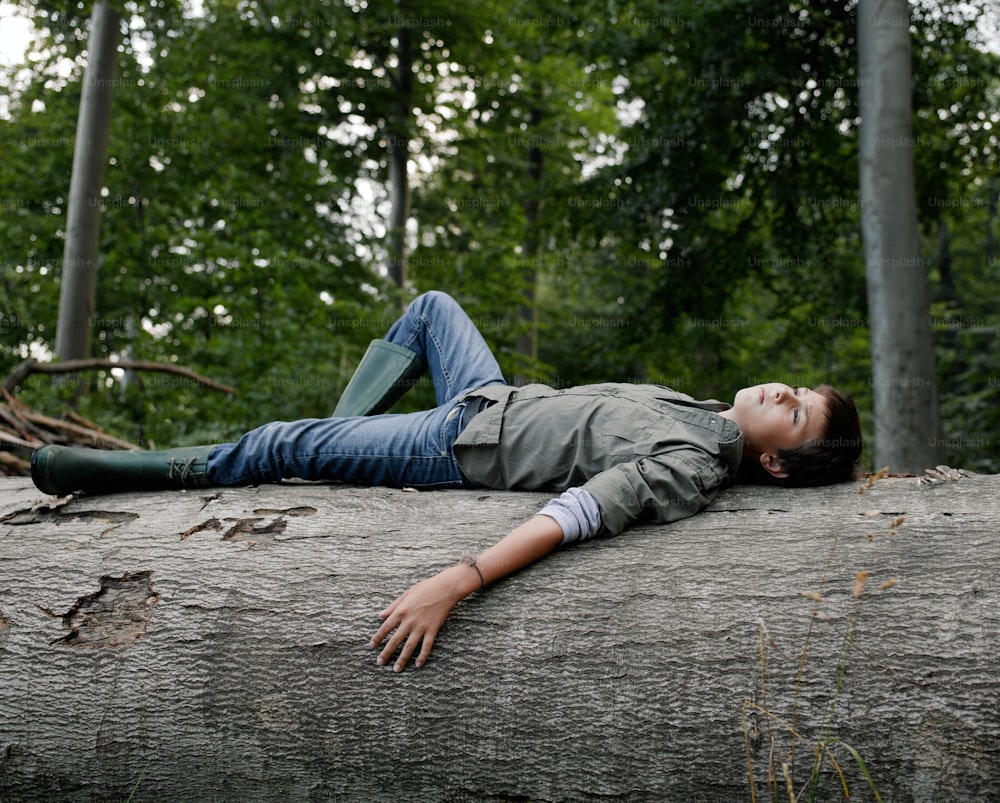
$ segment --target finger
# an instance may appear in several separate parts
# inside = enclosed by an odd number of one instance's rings
[[[385,644],[376,661],[377,666],[382,666],[389,662],[396,651],[403,642],[408,634],[401,629],[397,629],[386,644]]]
[[[368,645],[373,649],[383,642],[395,626],[395,624],[386,620],[378,629],[371,638]]]
[[[436,630],[432,632],[425,633],[422,641],[421,650],[414,663],[415,668],[420,668],[425,664],[435,640],[437,632]]]
[[[402,672],[416,648],[418,643],[421,641],[421,637],[413,632],[406,641],[392,670],[397,673]]]
[[[406,594],[402,594],[394,600],[384,609],[376,615],[380,618],[385,618],[391,615]]]
[[[374,649],[386,639],[394,629],[398,627],[402,622],[402,617],[389,615],[380,626],[370,641],[370,646]]]
[[[390,618],[396,610],[404,595],[401,595],[382,611],[377,614],[377,617],[385,620],[373,636],[369,643],[371,648],[376,648],[401,621],[401,617],[394,620]]]
[[[369,644],[373,649],[376,648],[392,635],[393,631],[397,629],[402,623],[401,619],[397,617],[390,617],[385,620],[373,636]],[[396,643],[398,646],[398,639]],[[398,633],[397,635],[403,635]]]

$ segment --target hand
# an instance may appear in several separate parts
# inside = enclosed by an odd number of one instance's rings
[[[394,672],[401,672],[419,645],[420,651],[414,662],[419,669],[426,661],[438,632],[454,606],[465,596],[532,563],[556,549],[562,541],[563,534],[556,520],[544,515],[538,515],[513,530],[477,558],[478,571],[466,563],[459,563],[413,586],[377,615],[385,621],[370,641],[371,648],[376,649],[386,642],[377,659],[378,666],[384,666],[399,649],[399,655],[393,666]]]
[[[458,579],[467,567],[453,567],[416,584],[394,600],[389,606],[377,615],[385,620],[371,640],[370,645],[374,650],[388,638],[376,661],[379,666],[385,665],[399,648],[399,655],[392,670],[401,673],[419,644],[420,651],[414,662],[416,668],[422,667],[426,661],[438,632],[452,609],[469,591],[462,589]]]

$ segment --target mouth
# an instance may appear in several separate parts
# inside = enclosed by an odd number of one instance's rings
[[[759,404],[763,405],[765,397],[765,387],[761,385],[759,393]]]

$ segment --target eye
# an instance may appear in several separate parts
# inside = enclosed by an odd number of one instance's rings
[[[799,410],[797,409],[793,411],[793,424],[797,424],[799,420]]]

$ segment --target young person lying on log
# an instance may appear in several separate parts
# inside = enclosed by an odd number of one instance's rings
[[[410,588],[377,615],[384,621],[370,642],[382,666],[398,653],[392,668],[400,672],[414,655],[417,668],[425,664],[438,631],[455,605],[465,596],[545,556],[561,545],[599,535],[616,535],[637,521],[668,523],[698,513],[723,488],[738,480],[808,486],[850,480],[862,448],[858,414],[853,402],[833,387],[793,388],[777,383],[740,389],[732,405],[700,400],[655,385],[599,384],[556,390],[544,385],[509,386],[484,339],[461,307],[446,293],[431,292],[416,298],[383,339],[372,342],[331,418],[270,423],[253,430],[234,443],[153,452],[92,450],[48,445],[32,455],[32,478],[39,489],[49,494],[259,484],[293,478],[424,489],[479,488],[562,491],[537,514],[475,558],[467,558]],[[380,415],[429,369],[439,406],[431,410],[404,415]]]

